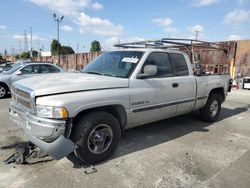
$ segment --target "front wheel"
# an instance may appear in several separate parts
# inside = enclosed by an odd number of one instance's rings
[[[76,156],[81,160],[90,163],[97,163],[105,160],[113,154],[119,143],[121,135],[121,129],[118,120],[112,115],[106,112],[93,112],[84,116],[78,120],[74,126],[72,134],[72,140],[79,145],[75,152]]]
[[[210,95],[206,104],[200,111],[200,116],[203,121],[209,122],[213,122],[217,120],[221,109],[222,97],[220,94],[215,93]]]
[[[0,99],[5,98],[7,96],[8,92],[8,88],[4,85],[0,85]]]

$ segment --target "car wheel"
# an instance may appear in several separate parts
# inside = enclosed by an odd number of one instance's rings
[[[2,85],[0,85],[0,99],[5,98],[7,96],[8,92],[8,88],[6,86]]]
[[[81,160],[93,164],[100,162],[105,160],[113,154],[119,143],[121,135],[121,129],[118,120],[112,115],[106,112],[94,112],[86,115],[78,120],[74,126],[72,133],[72,140],[79,146],[75,152],[76,156]]]
[[[215,93],[210,95],[206,104],[200,111],[200,116],[203,121],[209,122],[213,122],[217,120],[220,113],[222,100],[222,96],[219,94]]]

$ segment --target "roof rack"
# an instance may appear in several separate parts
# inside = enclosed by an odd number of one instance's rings
[[[188,51],[193,51],[193,49],[194,47],[199,48],[204,48],[208,49],[221,50],[227,53],[227,49],[225,49],[225,47],[218,43],[191,39],[177,38],[161,38],[163,39],[155,40],[149,40],[133,42],[123,43],[115,44],[114,47],[129,48],[156,48],[163,49],[180,48],[184,48]]]
[[[193,69],[195,74],[199,75],[201,72],[201,62],[195,60],[195,51],[203,50],[216,50],[223,51],[226,55],[229,49],[229,45],[224,43],[225,44],[204,41],[191,39],[177,38],[161,38],[163,39],[155,40],[149,40],[133,42],[123,43],[118,44],[114,45],[114,47],[127,48],[144,48],[165,49],[175,49],[186,52],[189,55],[191,63],[194,65]]]

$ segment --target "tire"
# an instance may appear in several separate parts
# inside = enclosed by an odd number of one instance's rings
[[[121,136],[121,129],[118,120],[112,115],[106,112],[93,112],[84,116],[77,121],[73,128],[71,137],[72,141],[76,143],[79,147],[75,151],[76,156],[81,160],[88,163],[93,164],[103,161],[110,157],[116,149],[119,143]]]
[[[206,122],[215,122],[218,118],[220,113],[221,107],[221,106],[223,99],[221,95],[222,94],[214,93],[212,94],[210,94],[210,95],[205,106],[200,110],[200,116],[201,120],[202,120]]]
[[[2,84],[0,84],[0,99],[5,98],[8,94],[8,87]]]

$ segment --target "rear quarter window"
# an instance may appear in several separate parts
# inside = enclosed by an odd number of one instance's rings
[[[55,67],[51,65],[41,65],[41,73],[56,73],[61,71]]]
[[[177,76],[187,76],[189,75],[189,71],[188,68],[187,63],[183,55],[181,54],[173,53],[168,54],[170,55],[170,59],[174,68],[175,74]]]

